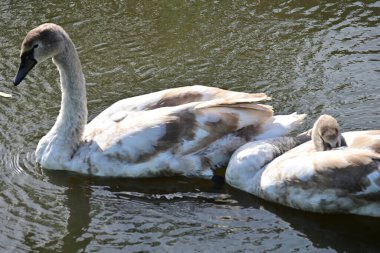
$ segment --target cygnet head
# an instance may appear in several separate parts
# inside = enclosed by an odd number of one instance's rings
[[[330,150],[342,146],[344,142],[343,138],[340,131],[340,127],[336,119],[329,115],[321,115],[317,120],[314,125],[312,129],[312,138],[315,147],[317,151],[321,151]]]
[[[18,85],[26,76],[29,72],[36,64],[53,57],[63,52],[68,36],[63,29],[59,26],[55,24],[50,23],[46,23],[39,26],[30,31],[26,36],[22,43],[20,56],[21,60],[20,66],[17,74],[14,80],[14,85]]]

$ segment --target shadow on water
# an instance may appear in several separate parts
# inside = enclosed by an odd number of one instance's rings
[[[302,233],[312,242],[314,247],[319,248],[330,248],[340,252],[379,252],[380,248],[380,241],[373,236],[380,233],[380,222],[378,218],[356,216],[352,215],[332,214],[317,214],[309,213],[282,207],[277,207],[276,210],[270,210],[286,221],[287,221],[292,228]]]
[[[252,207],[264,209],[272,213],[282,220],[287,223],[290,228],[297,231],[304,237],[311,241],[312,245],[316,248],[323,249],[332,249],[338,252],[350,252],[354,253],[361,252],[380,252],[380,242],[377,237],[380,233],[380,221],[378,218],[359,216],[347,214],[324,214],[307,212],[294,209],[268,202],[246,193],[226,185],[227,190],[231,197],[238,200],[238,204],[247,208]]]
[[[105,178],[91,177],[65,171],[55,171],[43,170],[43,174],[47,177],[49,182],[57,186],[65,188],[64,194],[66,198],[64,205],[68,209],[69,215],[67,220],[66,233],[63,238],[49,242],[40,247],[33,248],[41,252],[85,252],[93,238],[87,234],[91,223],[91,199],[94,188],[99,188],[111,194],[112,198],[124,200],[134,200],[151,204],[159,204],[166,201],[171,204],[178,202],[197,199],[198,201],[218,204],[219,202],[224,203],[223,199],[229,196],[223,193],[223,183],[199,179],[194,179],[179,177],[172,177],[133,179]]]
[[[49,248],[55,248],[50,252],[84,252],[93,239],[88,231],[92,221],[91,198],[94,188],[100,188],[110,194],[112,198],[128,201],[132,200],[150,204],[161,204],[166,202],[171,205],[181,205],[181,202],[191,199],[214,204],[225,204],[227,199],[231,207],[235,206],[245,209],[250,209],[254,214],[255,210],[264,210],[271,213],[278,219],[292,230],[297,231],[298,235],[309,240],[316,249],[331,250],[338,252],[378,252],[380,248],[380,242],[375,235],[380,233],[380,220],[375,218],[340,214],[321,214],[304,212],[285,207],[265,201],[226,185],[222,186],[213,182],[204,180],[184,178],[123,179],[87,177],[72,173],[57,171],[44,171],[50,182],[65,188],[66,199],[65,204],[69,212],[67,223],[67,232],[63,238],[46,243],[43,247],[35,249],[47,253]],[[61,245],[57,250],[56,244]]]

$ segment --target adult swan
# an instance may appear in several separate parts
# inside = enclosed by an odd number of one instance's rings
[[[21,47],[21,64],[13,84],[18,85],[36,64],[50,58],[59,69],[62,94],[61,108],[57,119],[51,130],[39,141],[36,151],[37,162],[45,169],[66,170],[99,176],[136,177],[149,177],[163,175],[173,175],[196,176],[208,178],[213,175],[212,169],[218,166],[225,165],[234,150],[247,141],[256,138],[263,138],[285,134],[304,119],[304,115],[272,116],[271,106],[255,104],[270,99],[264,94],[252,94],[222,90],[217,88],[198,86],[170,89],[119,101],[107,109],[86,125],[87,117],[85,82],[78,55],[73,43],[67,34],[60,26],[48,23],[31,30],[26,36]]]
[[[282,137],[248,143],[239,148],[232,156],[226,171],[226,180],[230,185],[270,201],[298,209],[315,212],[327,213],[338,212],[369,216],[380,217],[380,130],[356,131],[340,134],[339,126],[335,119],[327,115],[323,115],[316,122],[311,132],[312,141],[299,145],[301,141],[296,137]]]

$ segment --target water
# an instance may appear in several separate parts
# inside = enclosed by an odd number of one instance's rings
[[[297,112],[310,114],[301,131],[310,128],[314,120],[323,112],[337,117],[344,130],[378,129],[380,100],[380,1],[342,1],[338,3],[321,3],[317,1],[96,1],[17,1],[3,0],[0,6],[0,91],[12,94],[12,98],[0,98],[0,252],[192,252],[380,252],[380,221],[376,219],[344,215],[321,215],[297,211],[266,202],[225,185],[219,186],[207,181],[181,178],[167,178],[136,180],[114,180],[85,177],[68,173],[43,171],[35,165],[33,153],[38,141],[52,126],[58,113],[60,102],[57,71],[50,62],[39,65],[18,88],[14,88],[11,81],[17,71],[19,48],[25,33],[43,22],[54,22],[62,25],[71,36],[79,52],[87,82],[90,119],[114,102],[123,98],[172,87],[201,84],[242,91],[265,92],[273,97],[272,105],[277,113]]]

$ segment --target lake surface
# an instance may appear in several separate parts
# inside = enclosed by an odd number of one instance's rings
[[[70,35],[79,52],[87,82],[90,120],[114,102],[124,98],[172,87],[199,84],[246,92],[265,92],[273,97],[272,104],[277,114],[287,114],[295,111],[309,115],[300,131],[307,130],[321,113],[328,113],[336,117],[344,130],[380,129],[380,1],[338,1],[341,3],[321,3],[317,1],[60,1],[18,1],[2,0],[0,7],[0,91],[12,94],[12,98],[0,98],[0,252],[296,252],[380,252],[380,219],[343,215],[324,215],[302,212],[272,204],[225,185],[216,185],[209,181],[180,178],[164,178],[137,180],[92,178],[64,172],[51,172],[40,169],[34,162],[34,150],[39,140],[54,123],[60,106],[59,73],[50,61],[40,65],[32,71],[23,83],[15,88],[11,82],[19,65],[19,49],[26,32],[44,22],[54,22],[63,26]]]

